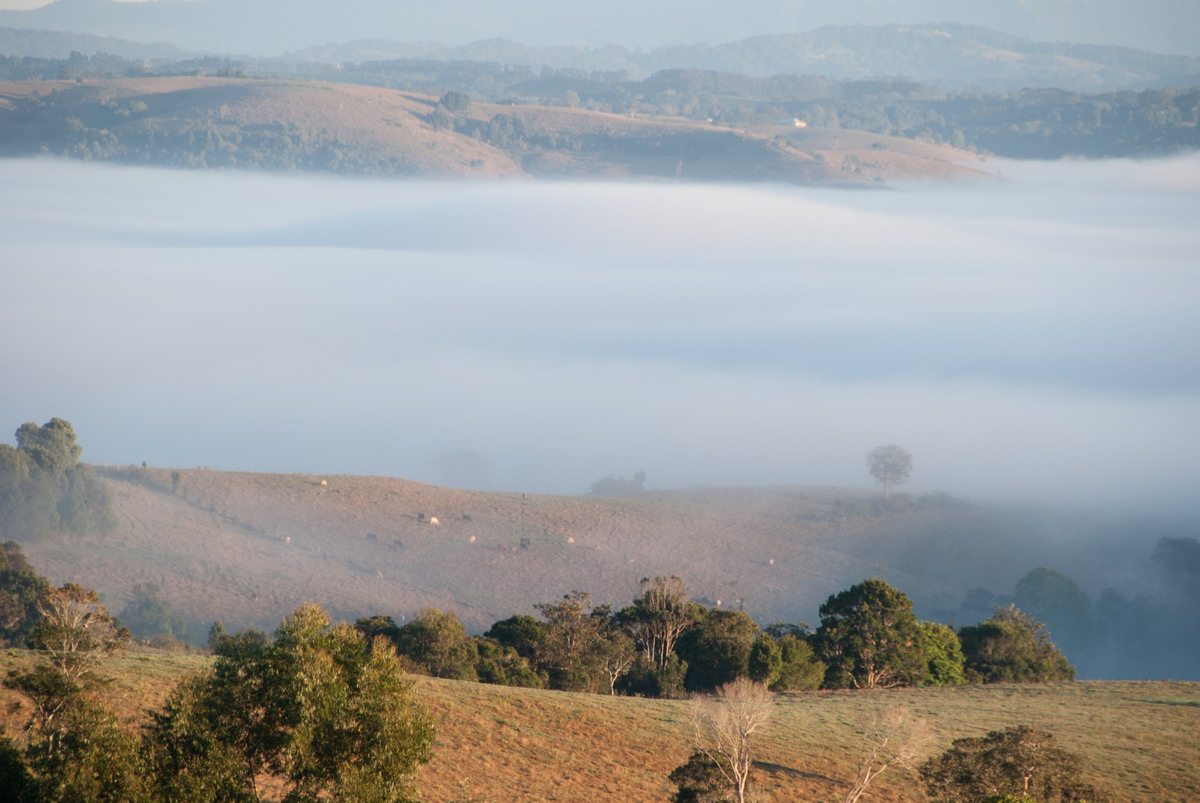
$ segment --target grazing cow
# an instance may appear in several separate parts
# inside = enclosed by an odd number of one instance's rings
[[[567,543],[570,544],[574,544],[575,542],[573,537],[568,537],[567,539]]]
[[[437,517],[429,517],[429,524],[432,526],[438,526],[440,523]]]
[[[522,537],[520,540],[520,549],[525,550],[529,550],[531,542],[528,537]]]
[[[469,543],[473,544],[476,540],[476,537],[472,534],[469,538]]]

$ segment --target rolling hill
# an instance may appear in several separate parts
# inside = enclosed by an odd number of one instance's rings
[[[175,608],[197,623],[202,634],[216,618],[233,627],[271,628],[300,601],[317,602],[344,620],[374,614],[409,616],[427,605],[455,612],[473,633],[575,589],[591,592],[595,602],[623,606],[633,600],[641,577],[672,573],[684,579],[690,596],[708,605],[743,608],[759,623],[806,620],[815,624],[816,608],[830,595],[870,576],[881,576],[913,598],[922,616],[954,616],[966,590],[982,587],[1009,594],[1016,580],[1038,565],[1055,566],[1090,586],[1114,579],[1104,571],[1133,571],[1127,536],[1106,535],[1096,521],[974,505],[946,497],[909,498],[883,510],[877,491],[812,488],[702,488],[649,492],[636,496],[551,496],[460,490],[389,478],[235,473],[201,469],[116,468],[98,470],[112,493],[119,526],[107,535],[26,544],[31,561],[54,582],[76,581],[99,589],[116,612],[136,583],[155,582]],[[1155,535],[1142,528],[1139,535],[1153,545]]]
[[[979,157],[951,148],[861,132],[797,129],[790,121],[749,131],[677,119],[653,119],[567,108],[469,103],[451,114],[432,96],[375,87],[292,80],[186,76],[66,81],[21,81],[0,84],[0,154],[11,156],[52,155],[93,160],[178,167],[312,170],[365,175],[576,178],[593,177],[653,180],[754,181],[867,186],[891,179],[983,176],[983,172],[968,165]]]

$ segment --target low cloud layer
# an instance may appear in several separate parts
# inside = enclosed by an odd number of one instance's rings
[[[971,187],[914,187],[870,193],[767,186],[393,182],[157,171],[46,162],[0,161],[0,276],[7,302],[0,324],[1,426],[64,416],[75,424],[89,461],[270,471],[379,474],[437,481],[436,456],[462,449],[485,457],[493,488],[581,493],[599,476],[646,470],[649,486],[760,484],[867,485],[864,454],[881,443],[899,442],[916,455],[912,489],[974,495],[1163,502],[1189,499],[1200,478],[1193,456],[1200,452],[1200,279],[1200,157],[1162,162],[996,164],[1001,180]]]

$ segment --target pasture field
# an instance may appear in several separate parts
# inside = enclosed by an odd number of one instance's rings
[[[839,801],[852,776],[858,741],[857,721],[873,709],[901,705],[930,721],[937,735],[930,755],[947,748],[952,739],[1023,724],[1051,731],[1064,748],[1083,756],[1088,781],[1112,791],[1116,800],[1179,803],[1200,799],[1200,683],[1164,681],[1140,682],[1087,682],[972,687],[790,693],[779,695],[777,712],[755,746],[757,788],[764,801]],[[439,733],[432,762],[421,769],[416,782],[427,803],[506,803],[510,801],[665,801],[674,790],[666,777],[692,750],[690,708],[687,700],[654,700],[511,688],[416,676],[414,690],[433,715]],[[136,650],[105,664],[111,680],[107,693],[115,709],[134,727],[146,711],[160,704],[176,681],[211,660],[203,655]],[[913,774],[896,768],[882,775],[863,800],[916,803],[925,799]],[[0,722],[10,734],[19,729],[23,714],[17,694],[0,689]],[[0,651],[0,673],[28,663],[31,654],[18,650]]]

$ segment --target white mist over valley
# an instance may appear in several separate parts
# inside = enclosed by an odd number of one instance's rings
[[[1194,310],[1200,294],[1200,157],[1142,162],[985,163],[994,176],[968,185],[914,185],[874,192],[764,185],[396,182],[286,175],[181,172],[37,160],[0,162],[0,232],[4,245],[0,418],[11,423],[62,415],[85,434],[86,462],[388,476],[463,485],[463,464],[479,488],[581,494],[598,477],[646,471],[648,488],[705,485],[869,485],[863,455],[879,443],[902,443],[916,458],[910,490],[992,498],[1170,506],[1189,504],[1200,476],[1200,326]]]

